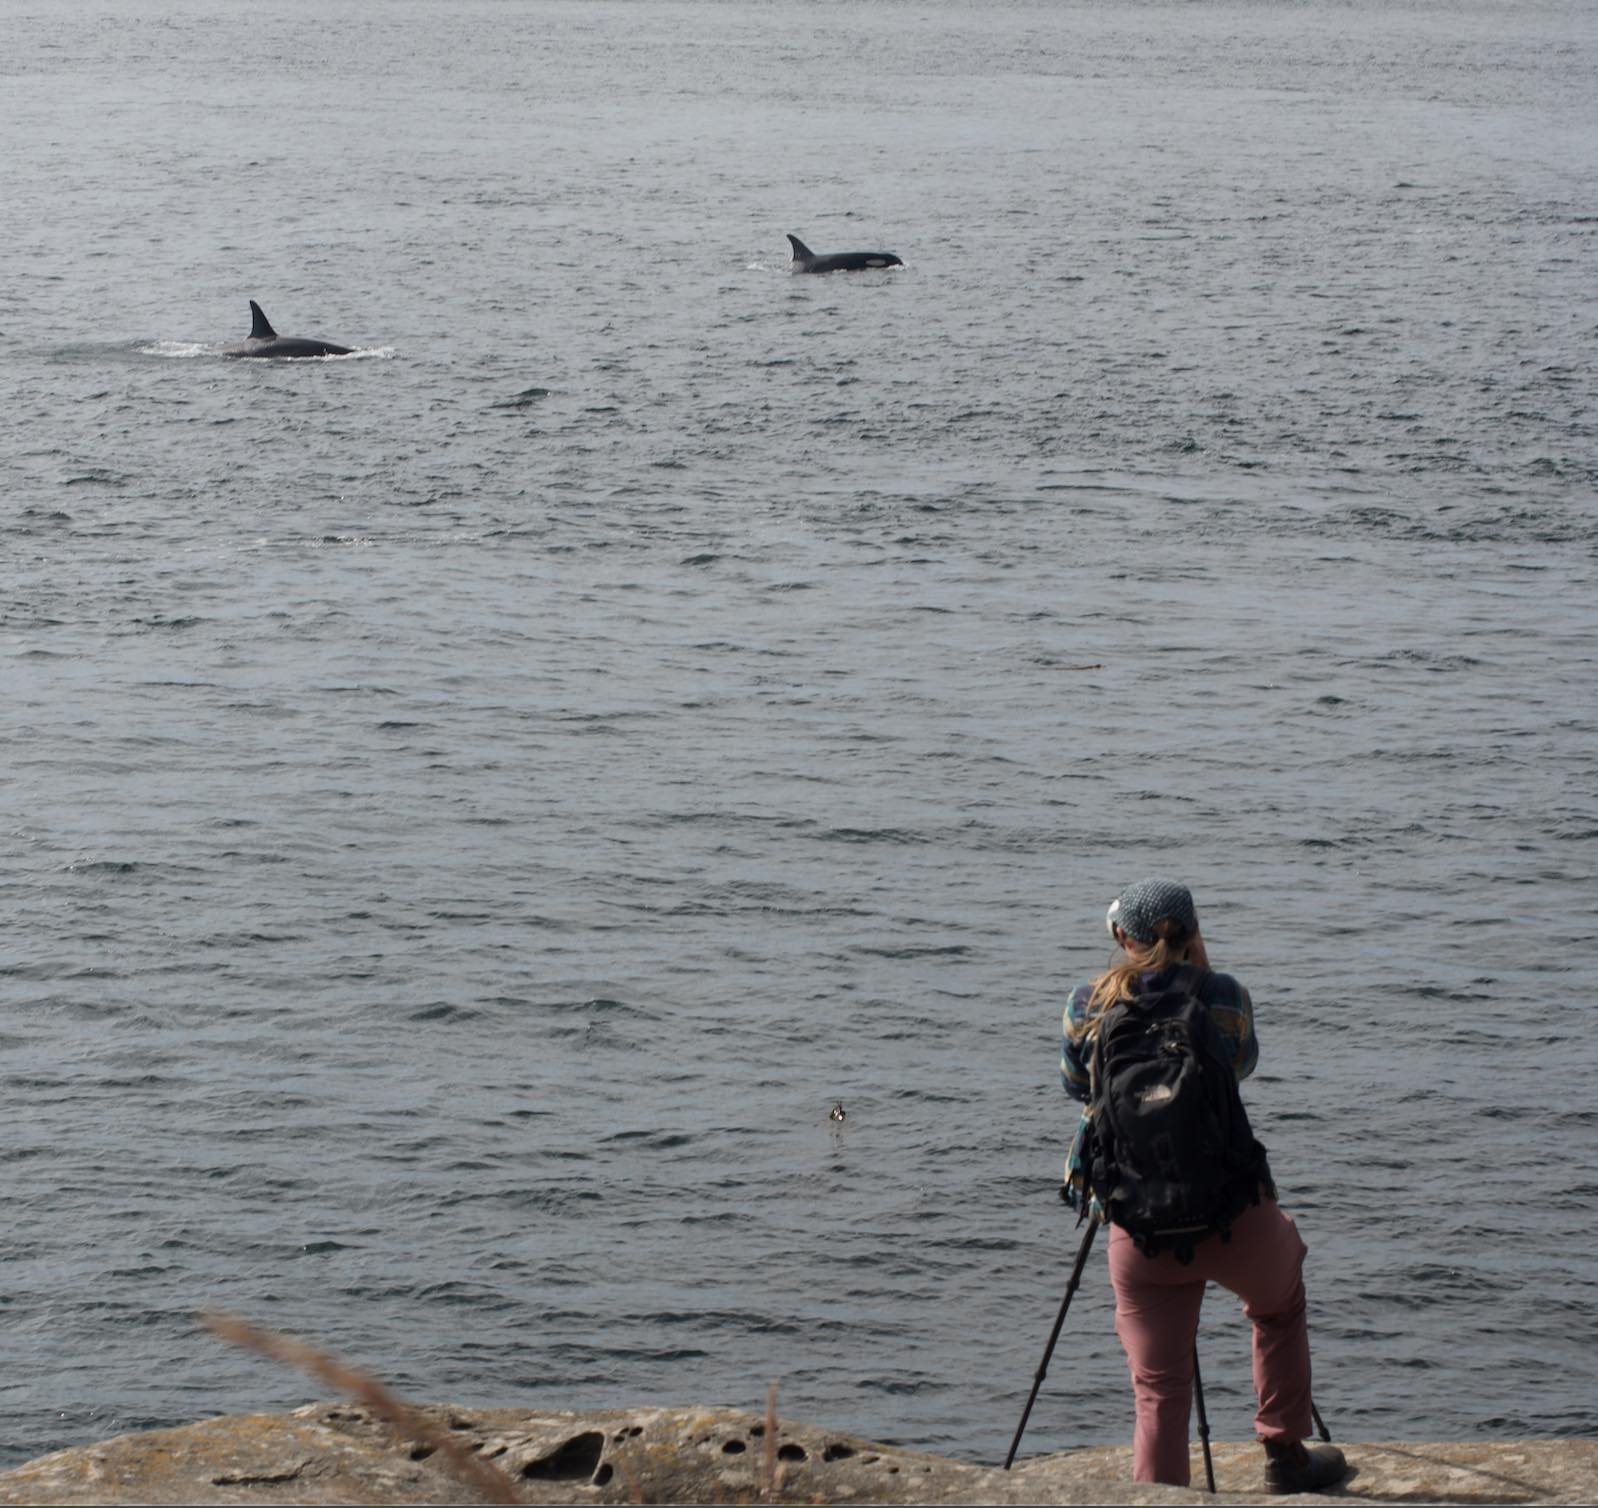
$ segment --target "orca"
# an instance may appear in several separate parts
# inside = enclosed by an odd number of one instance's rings
[[[249,337],[241,344],[226,348],[224,354],[230,357],[268,358],[285,359],[333,356],[351,354],[351,349],[319,339],[284,337],[278,335],[257,303],[250,299],[249,304],[252,314],[252,327]]]
[[[878,269],[904,265],[895,253],[883,251],[848,252],[819,255],[811,252],[798,237],[791,234],[787,236],[793,248],[792,271],[810,273]]]

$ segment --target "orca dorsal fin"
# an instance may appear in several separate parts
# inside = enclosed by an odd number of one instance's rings
[[[252,313],[252,327],[249,339],[276,339],[277,335],[261,308],[253,299],[248,302]]]
[[[814,255],[798,237],[788,233],[787,238],[790,242],[793,249],[793,260],[803,263],[814,260]]]

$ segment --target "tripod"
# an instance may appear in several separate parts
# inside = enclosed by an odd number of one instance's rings
[[[1003,1464],[1005,1470],[1011,1469],[1019,1445],[1048,1368],[1072,1299],[1079,1285],[1086,1261],[1097,1231],[1097,1221],[1090,1221],[1076,1255],[1065,1292],[1019,1422]],[[1193,1376],[1195,1401],[1208,1490],[1214,1495],[1216,1489],[1209,1426],[1205,1407],[1195,1331],[1193,1351]],[[1312,1418],[1322,1441],[1331,1441],[1330,1433],[1312,1399],[1310,1406]]]

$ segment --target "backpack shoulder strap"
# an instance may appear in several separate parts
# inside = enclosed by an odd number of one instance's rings
[[[1195,964],[1185,962],[1176,966],[1169,988],[1184,988],[1203,1004],[1200,986],[1210,971]]]
[[[1105,1029],[1110,1018],[1130,997],[1124,997],[1105,1006],[1098,1014],[1090,1027],[1087,1060],[1089,1075],[1089,1097],[1087,1103],[1091,1106],[1097,1103],[1105,1043],[1107,1034]]]

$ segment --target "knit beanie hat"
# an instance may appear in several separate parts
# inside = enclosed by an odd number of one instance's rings
[[[1112,930],[1117,926],[1134,941],[1146,943],[1154,941],[1156,924],[1166,917],[1179,921],[1189,936],[1198,929],[1198,920],[1192,896],[1186,887],[1173,882],[1156,879],[1144,879],[1127,886],[1109,908],[1106,922]]]

